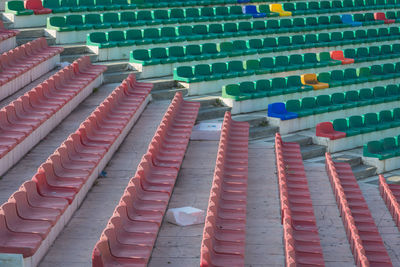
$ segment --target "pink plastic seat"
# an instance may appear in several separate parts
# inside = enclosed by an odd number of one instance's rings
[[[395,20],[393,19],[388,19],[386,18],[386,14],[382,12],[377,12],[373,14],[375,15],[374,16],[375,20],[380,20],[384,21],[385,24],[390,24],[395,23]]]
[[[350,64],[354,63],[354,59],[349,58],[345,58],[344,55],[343,51],[339,50],[337,51],[331,51],[330,54],[332,59],[341,61],[343,66],[345,64]]]
[[[34,14],[49,14],[53,11],[52,10],[48,8],[44,8],[41,1],[39,0],[29,0],[25,1],[25,8],[28,9],[33,10],[34,12]]]

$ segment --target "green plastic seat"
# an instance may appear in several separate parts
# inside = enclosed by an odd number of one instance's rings
[[[387,85],[385,89],[385,94],[388,100],[400,100],[400,91],[398,86],[397,85],[391,84],[392,85]]]
[[[321,13],[320,6],[318,1],[311,1],[309,2],[308,3],[308,8],[307,8],[310,14],[311,13],[317,13],[317,14]]]
[[[360,41],[363,42],[363,40],[367,39],[368,38],[367,33],[365,30],[357,30],[355,31],[355,35],[356,41],[357,39],[359,43]]]
[[[129,27],[129,23],[127,22],[121,22],[119,18],[119,14],[117,13],[104,13],[100,16],[102,16],[102,19],[103,23],[111,25],[112,28],[120,28]]]
[[[67,7],[62,7],[60,1],[58,0],[43,0],[43,5],[45,8],[49,8],[52,9],[52,13],[54,14],[59,13],[65,13],[69,12],[69,8]],[[7,3],[5,6],[5,10],[7,13]]]
[[[390,38],[389,29],[385,28],[379,28],[378,30],[377,28],[377,33],[378,37],[376,37],[383,41],[387,41],[391,39]]]
[[[136,9],[136,5],[134,4],[130,4],[130,1],[128,0],[112,0],[112,5],[116,7],[120,7],[120,9],[125,10],[129,10]]]
[[[229,8],[225,6],[219,6],[214,8],[215,16],[220,20],[227,20],[231,18],[234,19],[234,18],[238,18],[238,16],[234,14],[230,15],[229,12]]]
[[[387,129],[392,127],[396,125],[393,123],[392,111],[390,110],[383,110],[379,112],[379,125],[380,125]]]
[[[144,65],[148,65],[150,62],[150,57],[149,50],[147,49],[136,49],[130,52],[130,62],[134,63],[138,63]]]
[[[228,98],[233,99],[237,101],[241,101],[246,100],[251,98],[251,96],[247,95],[242,95],[238,84],[227,84],[229,85],[224,85],[222,88],[222,97],[224,98]]]
[[[293,36],[292,36],[290,41],[292,46],[296,48],[296,49],[309,48],[313,46],[305,43],[305,40],[303,35],[295,35]]]
[[[101,14],[91,13],[84,15],[83,21],[84,19],[84,24],[88,25],[95,29],[106,29],[111,27],[111,25],[109,24],[103,23],[101,19]]]
[[[328,63],[326,62],[319,62],[315,53],[306,53],[302,55],[304,56],[303,57],[304,65],[308,68],[313,68],[323,66],[328,66]]]
[[[271,52],[278,47],[277,39],[273,37],[267,37],[263,39],[263,51],[267,52]],[[399,52],[400,54],[400,49]]]
[[[344,69],[343,74],[344,79],[343,82],[344,85],[354,84],[359,82],[357,74],[357,70],[353,68],[348,68],[350,69]]]
[[[242,82],[239,84],[239,88],[242,95],[249,96],[252,98],[261,98],[266,96],[266,94],[265,92],[257,91],[255,87],[255,83],[251,81],[244,81],[246,82]]]
[[[120,9],[120,6],[112,4],[112,1],[110,0],[95,0],[95,5],[98,6],[102,7],[105,10],[116,10]]]
[[[274,66],[275,64],[274,72],[281,72],[286,71],[289,66],[289,58],[286,56],[276,56],[274,59]]]
[[[352,44],[356,43],[355,32],[353,31],[344,31],[343,33],[343,37],[342,44]]]
[[[162,10],[153,10],[151,15],[153,19],[153,20],[157,20],[163,24],[168,24],[177,23],[173,20],[170,20],[169,14],[168,10],[164,10],[160,9]]]
[[[206,80],[216,80],[225,78],[228,71],[227,64],[223,62],[218,62],[216,63],[212,63],[211,66],[211,70],[212,74],[210,77],[206,77]]]
[[[344,49],[344,56],[345,58],[349,58],[354,59],[354,62],[358,62],[359,60],[356,55],[356,49],[352,48],[346,48],[348,49]]]
[[[256,73],[269,73],[273,71],[274,67],[274,58],[272,57],[264,57],[259,60],[260,68],[260,70]]]
[[[334,70],[330,72],[330,82],[329,84],[333,86],[339,86],[343,85],[343,84],[348,82],[347,80],[345,83],[344,74],[344,70]]]
[[[292,89],[296,89],[297,92],[307,91],[311,91],[313,90],[313,86],[303,85],[301,81],[301,77],[298,75],[293,75],[291,76],[286,77],[287,88],[289,89],[294,88]]]
[[[319,26],[318,22],[317,17],[307,17],[305,21],[307,27],[310,27],[319,28]]]
[[[292,100],[288,100],[285,104],[285,107],[288,112],[293,112],[298,114],[298,117],[301,117],[308,116],[302,113],[301,114],[301,110],[300,101],[296,99],[290,99]],[[310,115],[313,113],[309,114]]]
[[[192,30],[193,32],[193,34],[197,35],[197,39],[199,40],[203,39],[203,40],[207,39],[211,39],[215,37],[211,36],[209,36],[208,33],[208,27],[205,25],[194,25]]]
[[[304,30],[306,26],[305,19],[303,18],[294,18],[293,21],[293,27],[295,32],[299,32]]]
[[[161,43],[163,40],[161,38],[159,29],[153,28],[147,28],[143,30],[143,39],[149,41],[147,42],[156,43]]]
[[[317,107],[316,102],[314,97],[306,97],[301,99],[301,108],[303,115],[303,116],[306,114],[312,115],[310,114],[316,114],[317,110],[316,109]]]
[[[184,47],[182,46],[170,46],[172,47],[168,47],[167,50],[168,57],[172,59],[175,62],[184,62],[185,60],[185,54]]]
[[[247,41],[248,48],[249,47],[251,50],[255,50],[256,53],[259,49],[261,51],[263,48],[263,44],[262,39],[251,39]]]
[[[167,52],[166,48],[160,47],[156,48],[154,48],[150,49],[150,55],[151,59],[153,62],[162,63],[170,63],[170,60],[169,62]]]
[[[176,21],[180,23],[186,21],[185,18],[184,9],[174,8],[169,10],[169,16],[172,21]],[[190,22],[189,20],[188,22]]]
[[[290,55],[288,59],[288,65],[284,69],[288,71],[293,70],[305,69],[311,67],[308,65],[304,64],[303,57],[303,55],[297,54],[293,54],[295,55]],[[283,65],[278,65],[281,66]],[[286,65],[286,62],[285,63]]]
[[[232,42],[222,42],[217,44],[217,48],[219,52],[220,53],[226,55],[230,55],[233,51],[234,50]]]
[[[215,38],[215,36],[218,37],[222,37],[224,32],[223,29],[222,25],[220,24],[211,24],[209,25],[208,26],[208,33],[211,37],[213,34]]]
[[[332,105],[331,99],[329,95],[320,95],[316,97],[317,113],[322,113],[332,111],[339,110],[339,107],[335,105]]]
[[[120,12],[120,20],[121,22],[125,22],[129,24],[129,26],[141,26],[145,24],[142,22],[138,22],[136,19],[136,14],[135,12],[125,11],[124,12]]]
[[[378,115],[375,113],[367,113],[363,115],[364,119],[364,123],[366,127],[369,127],[374,129],[375,130],[379,130],[388,129],[384,126],[382,126],[379,124]]]
[[[173,78],[175,80],[186,82],[191,83],[189,82],[196,81],[197,81],[197,77],[195,78],[192,67],[188,66],[180,66],[174,69]],[[199,65],[195,66],[196,67]]]
[[[383,70],[381,65],[372,65],[370,68],[371,79],[370,77],[369,81],[378,81],[382,79],[384,74]]]
[[[234,40],[232,43],[235,54],[240,55],[247,55],[252,54],[255,52],[249,50],[248,48],[245,40]]]
[[[225,23],[223,24],[223,28],[224,34],[222,34],[226,37],[232,37],[239,36],[238,28],[238,24],[234,23]]]
[[[252,31],[252,26],[251,22],[247,21],[242,21],[238,23],[238,33],[243,36],[250,35],[250,34]]]
[[[190,26],[178,26],[177,30],[178,32],[178,34],[177,34],[179,38],[182,38],[189,41],[198,40],[199,38],[199,37],[193,34],[193,28]]]
[[[87,8],[84,6],[79,6],[79,4],[77,0],[61,0],[61,6],[66,7],[68,7],[71,12],[83,12],[87,11]]]
[[[117,45],[109,43],[105,32],[94,32],[89,34],[88,35],[86,44],[92,46],[97,46],[100,48],[107,48],[114,47]]]
[[[280,32],[288,32],[289,30],[289,29],[293,28],[293,26],[292,19],[280,19],[279,23],[280,27],[279,33]]]
[[[380,47],[381,57],[379,58],[384,59],[388,59],[393,58],[392,50],[392,46],[390,45],[383,45]]]
[[[186,45],[185,48],[185,53],[186,57],[191,59],[192,60],[203,60],[204,58],[202,54],[200,45]]]
[[[357,131],[362,134],[365,133],[367,133],[375,131],[375,129],[367,126],[363,121],[363,117],[358,115],[354,116],[350,116],[348,119],[348,124],[350,129],[356,131]]]
[[[331,95],[331,101],[333,105],[336,105],[340,107],[340,109],[344,109],[357,107],[357,102],[351,101],[352,102],[347,102],[345,93],[335,93]],[[356,92],[355,92],[356,94],[358,93]]]
[[[347,103],[351,104],[352,107],[359,106],[361,105],[361,100],[359,98],[359,92],[357,91],[352,90],[350,91],[345,92],[345,98]]]
[[[386,63],[382,65],[382,70],[385,77],[387,79],[398,77],[398,75],[399,75],[395,69],[395,65],[391,63]]]
[[[125,35],[123,31],[110,31],[108,32],[107,33],[107,38],[109,42],[110,43],[114,46],[121,46],[119,47],[128,46],[134,44],[134,42],[130,42],[125,40]]]
[[[130,29],[125,31],[125,39],[131,41],[132,41],[136,44],[140,44],[145,43],[147,42],[143,39],[143,32],[141,30],[137,29]]]
[[[267,28],[265,22],[266,21],[253,21],[252,26],[254,32],[260,33],[264,33]]]
[[[217,58],[221,58],[226,56],[224,54],[220,54],[215,43],[204,43],[206,44],[202,44],[201,47],[202,54],[209,56],[209,57],[214,59]]]
[[[79,6],[83,6],[84,7],[89,11],[101,11],[105,9],[101,6],[97,6],[95,5],[95,1],[93,0],[79,0]]]
[[[359,98],[361,102],[360,104],[363,105],[370,105],[374,103],[374,98],[373,93],[371,89],[372,88],[364,88],[359,90]]]
[[[279,36],[277,39],[278,46],[273,50],[277,51],[285,51],[292,48],[290,48],[291,44],[291,40],[289,36]]]
[[[392,157],[400,155],[399,147],[396,141],[396,138],[394,137],[388,137],[381,140],[382,144],[383,150],[385,153],[386,154],[390,154]]]
[[[47,29],[53,29],[57,31],[63,32],[64,31],[74,31],[75,29],[76,28],[72,25],[67,25],[65,17],[62,17],[55,16],[51,17],[47,17]]]
[[[154,25],[159,24],[159,22],[154,20],[153,17],[152,12],[147,10],[138,10],[136,14],[137,21],[140,22],[144,23],[146,25]]]
[[[259,60],[251,59],[243,62],[244,68],[247,75],[252,75],[256,73],[256,71],[260,70],[260,65]]]
[[[357,69],[357,73],[359,82],[368,82],[371,78],[372,77],[370,72],[370,68],[366,67],[362,67]]]
[[[386,153],[384,150],[382,142],[378,141],[369,141],[363,148],[363,156],[366,157],[372,157],[380,159],[378,160],[384,160],[393,157],[394,155],[390,153]]]
[[[352,136],[360,134],[360,133],[358,130],[354,129],[350,129],[348,125],[348,121],[344,118],[341,118],[333,120],[332,124],[335,131],[344,132],[346,133],[346,137]]]
[[[235,75],[236,76],[245,76],[246,74],[245,67],[244,69],[243,62],[241,61],[229,61],[228,63],[228,67],[229,73],[231,73]]]
[[[200,19],[200,14],[199,9],[195,8],[188,8],[186,9],[185,10],[185,18],[188,19],[190,18],[192,22],[193,21],[195,22],[202,21],[202,19]]]
[[[393,122],[394,127],[398,127],[400,124],[400,108],[395,108],[392,110],[392,114]]]
[[[213,8],[211,7],[204,7],[200,8],[200,18],[204,19],[204,21],[214,21],[219,20],[219,18],[215,16],[215,12]]]
[[[162,27],[160,31],[160,41],[167,42],[173,42],[177,40],[176,37],[176,31],[174,27]]]
[[[66,24],[75,27],[75,30],[79,31],[82,30],[87,30],[92,29],[91,25],[89,25],[85,24],[83,19],[83,15],[70,15],[66,16]]]
[[[277,20],[267,20],[267,21],[266,25],[268,30],[265,32],[274,33],[278,32],[279,29],[280,31],[279,21]]]
[[[306,34],[305,37],[305,43],[306,45],[311,47],[315,47],[318,42],[318,38],[316,34]]]
[[[194,66],[194,75],[199,81],[203,81],[207,79],[205,78],[210,78],[210,77],[212,74],[211,69],[209,64],[199,64]]]

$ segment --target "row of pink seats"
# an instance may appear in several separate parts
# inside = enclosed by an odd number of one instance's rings
[[[388,209],[391,214],[394,221],[399,229],[400,229],[400,185],[396,184],[387,184],[387,183],[383,175],[379,175],[379,189],[382,197],[385,202]]]
[[[280,191],[281,213],[284,235],[284,239],[286,258],[286,266],[325,266],[324,258],[317,227],[311,198],[299,144],[295,143],[283,142],[278,132],[275,139],[275,148],[279,187]]]
[[[96,267],[115,266],[147,266],[166,209],[188,144],[192,129],[197,117],[200,104],[189,102],[183,100],[181,93],[177,93],[164,116],[150,144],[137,169],[135,176],[131,179],[99,240],[94,248],[92,258],[92,266]]]
[[[387,252],[382,239],[375,224],[352,170],[348,163],[339,162],[333,162],[329,153],[326,153],[326,168],[341,216],[357,267],[358,266],[392,266],[391,260]]]
[[[91,93],[93,89],[101,84],[102,73],[106,70],[106,66],[93,66],[88,57],[84,57],[77,60],[70,65],[61,70],[37,86],[15,100],[0,110],[0,175],[4,173],[11,167],[42,139],[64,118],[82,101]]]
[[[232,121],[230,112],[226,112],[222,126],[214,176],[211,188],[201,247],[200,266],[204,267],[219,266],[244,266],[245,250],[246,226],[247,187],[248,175],[248,152],[249,124],[245,122]]]
[[[134,76],[130,76],[107,97],[78,128],[75,133],[71,134],[41,166],[31,180],[25,183],[0,208],[0,252],[22,254],[27,266],[36,266],[54,240],[83,200],[93,183],[130,130],[134,122],[147,103],[152,86],[137,84]],[[86,75],[96,74],[101,66],[93,66]]]
[[[17,30],[11,30],[5,29],[4,25],[2,20],[0,20],[0,43],[3,40],[13,37],[19,34],[21,32]]]
[[[12,94],[49,71],[53,69],[60,59],[60,54],[63,50],[63,47],[49,47],[45,38],[42,37],[15,48],[0,55],[0,100]]]

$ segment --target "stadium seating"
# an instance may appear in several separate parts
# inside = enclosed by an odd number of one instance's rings
[[[25,3],[25,8],[28,10],[33,10],[34,14],[49,14],[53,11],[52,10],[48,8],[44,8],[41,0],[27,0]]]
[[[0,207],[0,235],[7,238],[0,238],[0,253],[23,254],[25,266],[37,266],[40,260],[45,254],[57,236],[82,202],[90,188],[140,115],[149,100],[149,95],[152,85],[145,85],[137,84],[133,75],[130,75],[120,86],[116,88],[80,126],[75,133],[71,134],[49,158],[41,165],[31,181],[24,183],[17,192],[12,195],[9,200]],[[88,79],[100,70],[104,70],[103,66],[93,66],[83,74]],[[43,103],[41,108],[49,108],[50,103]]]
[[[370,141],[363,146],[363,155],[362,159],[364,163],[373,166],[377,168],[377,173],[381,173],[391,171],[397,169],[400,163],[400,150],[399,145],[398,136],[394,137],[388,137],[378,140]],[[400,109],[397,108],[393,113],[399,113]],[[398,124],[400,125],[400,121]]]
[[[281,134],[285,134],[315,127],[316,124],[329,120],[333,120],[339,118],[354,115],[359,115],[367,113],[372,109],[379,110],[396,108],[400,97],[400,93],[398,84],[389,84],[385,86],[377,86],[373,88],[365,88],[358,90],[351,90],[344,92],[339,92],[328,95],[322,95],[307,97],[300,99],[292,99],[288,100],[284,103],[280,102],[273,103],[268,105],[268,120],[271,125],[278,126]]]
[[[283,142],[279,133],[277,133],[275,139],[275,148],[278,182],[281,207],[281,213],[283,228],[283,238],[285,249],[285,256],[286,266],[305,266],[309,265],[316,266],[324,266],[323,254],[319,236],[314,211],[302,158],[299,144],[295,143]]]
[[[291,16],[292,14],[293,13],[289,11],[285,11],[282,6],[281,4],[270,4],[270,8],[271,12],[275,12],[279,14],[279,16]]]
[[[348,163],[343,163],[333,162],[329,153],[326,153],[326,170],[330,180],[332,188],[342,219],[356,265],[361,266],[392,266],[391,260],[387,252],[384,244],[365,200],[350,166]]]
[[[0,53],[6,52],[16,47],[16,35],[20,34],[18,30],[9,30],[4,28],[4,25],[2,20],[0,20]]]
[[[397,71],[400,67],[400,63],[387,63],[380,65],[372,65],[371,67],[351,68],[336,70],[329,72],[323,72],[318,74],[312,73],[301,75],[293,75],[286,77],[278,77],[270,79],[265,79],[241,81],[239,84],[226,84],[227,82],[222,86],[222,100],[224,104],[232,108],[231,112],[235,114],[263,110],[267,109],[270,103],[286,101],[292,99],[298,99],[308,97],[312,97],[327,93],[326,89],[329,88],[329,94],[343,92],[343,86],[348,90],[360,90],[366,87],[385,86],[393,83],[393,79],[398,79],[399,75]],[[393,91],[398,89],[389,88],[391,94],[396,95],[397,93]],[[192,89],[198,89],[195,87],[189,87]],[[368,93],[364,89],[363,93]]]
[[[247,5],[243,7],[244,14],[248,14],[252,16],[254,18],[259,18],[266,17],[267,15],[266,13],[258,12],[257,7],[254,5]]]
[[[198,103],[184,101],[181,93],[177,93],[165,114],[152,140],[149,145],[148,150],[140,162],[135,175],[130,181],[123,194],[121,199],[93,251],[92,260],[92,267],[115,265],[146,266],[149,259],[171,195],[189,140],[193,126],[196,120],[199,107]]]
[[[343,132],[346,134],[345,137],[337,139],[332,139],[329,135],[329,133],[316,131],[316,137],[315,142],[319,144],[327,146],[327,150],[330,152],[334,152],[351,149],[365,144],[371,141],[381,138],[391,137],[396,135],[400,126],[400,108],[395,108],[390,110],[382,110],[378,112],[371,112],[360,115],[355,115],[345,118],[339,118],[332,121],[331,122],[335,131]]]
[[[400,229],[400,207],[399,203],[400,199],[400,186],[395,184],[388,184],[385,179],[383,175],[379,175],[379,189],[382,197],[388,209],[392,216],[393,220],[399,229]]]
[[[49,47],[45,38],[39,38],[0,55],[0,85],[2,90],[0,90],[0,100],[14,93],[31,82],[53,69],[60,60],[60,54],[64,49],[61,47]]]
[[[0,110],[1,123],[0,123],[2,140],[0,154],[0,175],[4,174],[7,170],[20,160],[24,155],[42,139],[55,127],[96,88],[103,83],[103,77],[102,75],[106,68],[102,66],[95,66],[96,72],[87,72],[94,67],[90,63],[88,57],[83,57],[52,76],[45,81],[12,102]]]
[[[214,176],[211,188],[204,228],[203,233],[201,249],[200,262],[200,267],[217,266],[244,266],[246,229],[247,182],[248,176],[248,152],[249,124],[246,122],[241,122],[233,121],[229,112],[226,112],[222,126]]]

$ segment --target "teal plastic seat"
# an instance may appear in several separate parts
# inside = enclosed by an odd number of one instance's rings
[[[125,40],[125,35],[123,31],[110,31],[108,32],[107,33],[107,38],[109,42],[110,43],[114,46],[121,46],[119,47],[128,46],[134,44],[134,42],[128,41]]]
[[[251,99],[251,95],[243,95],[240,90],[240,88],[238,84],[227,84],[229,85],[224,85],[222,88],[222,97],[224,98],[228,98],[233,99],[237,101],[241,101]]]
[[[316,114],[317,112],[316,108],[317,108],[316,102],[314,97],[306,97],[302,99],[301,100],[301,111],[304,117],[307,113],[307,115]]]
[[[67,16],[66,17],[66,24],[75,27],[75,30],[79,31],[84,30],[88,30],[92,28],[91,25],[89,25],[85,24],[83,20],[83,16],[81,15],[69,15]]]
[[[364,124],[362,116],[355,115],[357,116],[350,116],[348,119],[349,128],[352,130],[357,131],[362,134],[364,133],[368,133],[373,131],[376,129],[367,126]]]
[[[224,32],[223,29],[222,25],[220,24],[211,24],[209,25],[208,26],[208,32],[210,36],[214,35],[214,37],[222,37]]]
[[[114,47],[116,46],[115,42],[114,44],[109,43],[105,32],[94,32],[89,34],[88,35],[86,44],[92,46],[96,46],[100,48],[109,48]]]
[[[101,11],[105,9],[101,6],[97,6],[95,5],[95,1],[93,0],[79,0],[79,5],[86,8],[89,11]]]
[[[344,109],[357,107],[357,102],[351,101],[353,102],[349,102],[346,100],[346,96],[345,93],[335,93],[331,95],[331,101],[333,105],[336,105],[340,107],[340,109]],[[356,94],[358,93],[356,92],[355,92]]]
[[[339,108],[338,106],[332,105],[332,103],[329,95],[320,95],[316,97],[316,99],[317,113],[321,113],[338,110]]]
[[[143,41],[143,32],[141,30],[135,29],[125,30],[125,39],[131,41],[132,41],[136,44],[141,44],[146,43],[144,39]]]
[[[372,77],[370,72],[370,68],[366,67],[362,67],[357,69],[357,73],[359,82],[366,82],[370,81],[371,77]]]
[[[344,132],[346,133],[346,137],[352,136],[360,134],[360,133],[358,130],[354,129],[350,129],[348,125],[348,121],[344,118],[341,118],[333,120],[332,124],[335,131]]]
[[[244,69],[243,62],[241,61],[229,61],[228,63],[228,67],[229,73],[231,73],[235,75],[236,76],[245,76],[246,74],[245,67]]]
[[[186,21],[185,18],[184,9],[176,8],[169,10],[169,14],[170,20],[175,21],[179,22],[177,23],[181,23],[185,21]]]
[[[285,104],[285,107],[288,112],[293,112],[298,114],[298,117],[303,117],[308,115],[303,114],[301,111],[300,101],[296,99],[290,99],[292,100],[288,100]]]
[[[186,57],[191,59],[192,60],[203,60],[204,58],[202,54],[200,45],[189,45],[185,46],[185,53]]]
[[[154,25],[159,24],[159,21],[154,20],[151,11],[145,10],[139,10],[138,12],[137,10],[136,17],[138,22],[141,22],[146,25]]]
[[[217,44],[217,48],[219,52],[220,53],[227,56],[232,54],[230,53],[232,53],[234,48],[233,49],[233,45],[232,42],[222,42]]]
[[[353,107],[360,106],[361,104],[361,100],[359,99],[359,95],[358,91],[354,91],[353,90],[345,92],[345,96],[346,102],[347,103]]]
[[[291,40],[289,36],[279,36],[277,39],[278,46],[274,49],[274,50],[278,52],[281,51],[285,51],[292,48],[290,48],[291,44]]]
[[[74,12],[83,12],[87,11],[87,8],[84,6],[79,6],[78,1],[76,0],[61,0],[61,6],[70,8],[69,9],[69,11]]]
[[[289,58],[286,56],[276,56],[274,59],[274,66],[275,64],[274,72],[281,72],[286,71],[289,66]]]
[[[385,89],[385,94],[388,101],[391,100],[400,100],[400,91],[398,86],[393,84],[391,85],[387,85]]]
[[[396,127],[400,126],[400,108],[396,108],[392,110],[393,126]]]
[[[226,56],[225,55],[220,53],[219,52],[215,43],[204,43],[206,44],[202,44],[201,47],[202,54],[209,56],[209,57],[214,59],[218,58],[222,58]]]
[[[370,105],[374,103],[374,98],[373,93],[371,89],[372,88],[364,88],[359,90],[359,98],[361,102],[361,105]]]
[[[367,143],[363,148],[363,156],[366,157],[372,157],[377,158],[380,160],[384,160],[390,158],[394,156],[392,153],[386,153],[384,150],[382,142],[374,140]]]
[[[149,65],[149,62],[151,65],[149,51],[148,49],[136,49],[130,52],[130,58],[129,62],[142,64],[143,65]]]
[[[111,25],[112,28],[120,28],[129,27],[129,23],[127,22],[121,22],[119,18],[119,14],[117,13],[103,13],[102,15],[102,19],[103,23]]]
[[[399,146],[398,145],[395,137],[388,137],[381,140],[382,142],[383,151],[387,154],[391,155],[391,157],[399,156],[400,154]]]
[[[223,62],[218,62],[216,63],[212,63],[211,66],[211,70],[212,74],[210,77],[206,77],[206,80],[216,80],[226,78],[226,75],[228,71],[227,64]]]
[[[43,5],[45,8],[49,8],[52,9],[52,13],[54,14],[59,13],[65,13],[69,12],[69,8],[67,7],[62,7],[60,1],[58,0],[43,0]],[[5,7],[6,13],[7,11],[7,7],[8,5],[6,3]],[[33,11],[32,12],[33,14]]]
[[[273,71],[274,67],[274,58],[272,57],[264,57],[259,60],[260,67],[260,71],[257,72],[259,73],[269,73]]]
[[[176,80],[190,83],[190,82],[199,80],[195,77],[192,67],[188,66],[180,66],[174,69],[173,77],[175,81]],[[199,65],[195,66],[196,67]]]
[[[343,83],[344,85],[355,84],[359,83],[359,82],[357,74],[357,70],[353,68],[348,68],[350,69],[344,69],[343,74]]]
[[[247,75],[252,75],[256,73],[256,71],[260,70],[260,65],[259,60],[251,59],[243,62],[244,68]]]
[[[271,78],[271,86],[274,91],[280,91],[282,95],[283,94],[287,94],[296,92],[296,90],[291,91],[287,90],[286,81],[286,79],[282,77]]]
[[[164,24],[168,24],[177,23],[173,20],[170,20],[169,14],[168,10],[164,10],[162,9],[160,10],[153,10],[152,12],[152,16],[153,20],[160,21],[158,22]]]
[[[55,16],[51,17],[48,17],[47,20],[47,29],[51,29],[62,32],[69,31],[74,31],[75,29],[76,28],[72,25],[67,25],[65,17],[62,17]]]
[[[366,127],[369,127],[374,129],[375,130],[381,130],[389,128],[379,124],[378,115],[375,113],[367,113],[363,115],[364,119],[364,123]]]
[[[184,47],[182,46],[170,46],[172,47],[168,47],[167,50],[168,57],[175,62],[184,62],[185,60],[185,54]]]
[[[95,5],[98,6],[102,7],[102,9],[107,10],[115,10],[120,9],[120,6],[116,5],[113,5],[111,1],[112,0],[95,0]]]
[[[153,62],[162,63],[170,63],[167,53],[166,48],[158,47],[159,48],[154,48],[150,49],[150,55],[151,59]]]
[[[255,52],[249,50],[248,48],[245,40],[234,40],[232,43],[235,54],[240,55],[247,55],[252,54]]]
[[[102,22],[100,14],[90,13],[92,14],[88,14],[84,15],[84,24],[88,25],[95,29],[106,29],[111,27],[111,25]]]
[[[305,40],[303,35],[296,35],[292,36],[290,41],[293,47],[297,48],[295,49],[310,48],[311,46],[310,44],[305,44]]]
[[[203,81],[210,77],[212,74],[211,69],[209,64],[199,64],[194,66],[194,74],[197,80],[198,79],[199,81]]]
[[[293,88],[294,90],[295,88],[296,92],[308,91],[312,91],[313,89],[313,87],[308,85],[303,85],[301,81],[301,77],[298,75],[294,75],[286,77],[287,82],[286,80],[288,90]]]
[[[242,82],[239,84],[239,88],[242,96],[243,95],[248,96],[252,98],[261,98],[266,96],[266,94],[265,92],[257,91],[255,87],[255,83],[251,81],[244,81],[246,82]]]
[[[235,23],[224,23],[223,26],[223,31],[224,31],[223,35],[226,37],[232,37],[239,36],[238,27],[239,26]]]
[[[393,121],[392,112],[389,110],[383,110],[379,112],[379,124],[380,126],[385,128],[386,129],[390,128],[396,125],[392,123],[394,122]]]
[[[174,27],[162,27],[160,33],[160,40],[162,40],[164,42],[173,42],[177,40],[176,37],[176,32]]]

